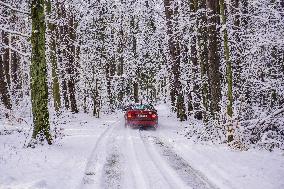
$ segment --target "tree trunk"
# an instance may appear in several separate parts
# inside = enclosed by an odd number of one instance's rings
[[[118,64],[117,69],[116,71],[118,76],[120,76],[119,82],[119,90],[117,94],[117,100],[119,105],[123,102],[124,94],[124,81],[122,76],[124,72],[124,39],[124,34],[122,24],[122,20],[120,24],[121,24],[119,32],[119,42],[117,51],[118,57]],[[123,19],[121,18],[120,18],[121,20]]]
[[[138,33],[138,24],[139,23],[135,22],[135,18],[134,15],[131,19],[130,24],[131,28],[132,42],[132,47],[133,59],[137,62],[135,62],[136,67],[135,68],[135,77],[133,80],[133,94],[135,103],[138,103],[139,101],[139,87],[141,87],[141,65],[139,61],[137,61],[135,60],[138,60],[137,49],[137,44],[136,33]]]
[[[47,74],[47,68],[45,56],[45,34],[46,30],[45,19],[45,14],[44,10],[45,6],[45,0],[32,0],[31,5],[32,30],[31,42],[32,46],[31,67],[31,91],[32,107],[34,128],[32,137],[34,140],[38,140],[42,141],[45,139],[47,140],[48,144],[52,144],[52,138],[50,132],[49,120],[48,103],[48,97]],[[31,146],[34,144],[30,144]]]
[[[134,99],[135,103],[139,103],[139,87],[138,82],[134,81],[133,87],[134,93],[133,91],[134,97]]]
[[[75,19],[73,15],[70,15],[69,18],[69,25],[67,26],[69,29],[66,28],[68,32],[68,34],[71,40],[67,42],[68,54],[66,58],[68,58],[67,73],[69,75],[67,84],[68,88],[69,98],[70,100],[71,110],[73,113],[77,113],[79,112],[77,106],[75,93],[76,93],[75,85],[76,83],[75,76],[76,78],[75,67],[75,63],[76,51],[74,43],[76,39],[75,28]]]
[[[67,86],[68,78],[66,72],[67,63],[66,60],[66,51],[65,47],[66,43],[65,39],[67,35],[67,31],[65,25],[67,24],[64,22],[66,19],[66,11],[63,3],[56,1],[56,5],[57,9],[56,13],[57,20],[61,20],[60,25],[55,26],[56,44],[57,62],[60,67],[62,68],[60,72],[58,72],[58,77],[62,78],[61,79],[62,100],[64,100],[60,103],[64,103],[65,110],[69,110],[70,106],[70,102],[68,94],[68,90]]]
[[[217,116],[220,110],[219,101],[220,103],[221,95],[221,86],[220,77],[221,75],[219,70],[220,66],[220,59],[218,54],[219,44],[217,26],[219,23],[218,8],[219,10],[219,1],[217,0],[206,0],[206,2],[208,13],[207,11],[208,25],[208,67],[209,65],[208,73],[210,92],[210,104],[211,114],[215,117]]]
[[[193,86],[193,90],[192,92],[188,91],[189,95],[189,97],[188,97],[191,101],[191,102],[188,106],[188,112],[193,111],[194,117],[197,119],[202,119],[201,100],[201,96],[202,92],[200,89],[200,85],[202,84],[201,78],[197,77],[200,70],[199,67],[198,63],[198,59],[197,52],[198,54],[197,47],[197,36],[193,35],[191,41],[191,49],[190,53],[191,55],[190,59],[192,68],[192,73],[191,82]],[[191,16],[192,20],[196,20],[196,23],[192,26],[191,31],[192,34],[194,34],[196,30],[198,30],[197,14],[198,4],[198,0],[195,0],[190,2],[190,8]],[[201,82],[199,82],[197,81],[201,81]]]
[[[20,60],[20,55],[15,51],[10,51],[10,57],[9,55],[10,63],[10,72],[11,84],[10,88],[11,94],[14,98],[14,101],[17,106],[19,104],[19,100],[21,99],[23,95],[21,90],[22,88],[21,68],[20,65],[21,65]],[[10,38],[10,45],[13,46],[21,41],[19,41],[19,36],[13,35],[11,35]],[[18,22],[18,16],[14,13],[13,12],[10,19],[11,23],[13,23],[14,24]]]
[[[19,100],[22,96],[22,91],[21,93],[22,86],[20,74],[20,57],[18,53],[14,52],[12,52],[11,57],[11,86],[12,96],[14,96],[16,101],[16,104],[18,104]]]
[[[227,89],[227,112],[229,124],[228,129],[228,137],[227,135],[228,142],[234,141],[233,140],[232,124],[233,108],[233,83],[232,70],[232,66],[230,56],[230,51],[229,47],[228,34],[226,26],[225,4],[224,0],[220,0],[220,9],[222,21],[223,28],[224,48],[226,64],[226,69]]]
[[[240,37],[240,29],[241,25],[240,14],[241,14],[240,9],[240,0],[234,0],[232,3],[233,8],[232,11],[233,16],[234,20],[233,31],[233,36],[236,42],[237,43],[233,46],[232,47],[231,51],[235,54],[233,63],[232,67],[235,71],[234,74],[233,85],[236,89],[234,92],[234,98],[236,99],[240,98],[240,94],[242,83],[241,77],[242,69],[242,54],[243,56],[242,48],[240,48],[242,44]]]
[[[100,103],[99,94],[98,79],[95,79],[95,89],[92,90],[93,104],[93,116],[95,116],[97,118],[101,117],[100,116]]]
[[[61,2],[57,2],[56,5],[58,8],[58,19],[64,21],[58,28],[57,32],[58,38],[57,36],[58,42],[58,61],[61,65],[63,69],[62,76],[62,93],[65,106],[66,110],[70,108],[72,113],[78,113],[76,98],[76,94],[75,96],[76,90],[75,88],[76,84],[76,75],[77,77],[76,68],[76,61],[75,57],[77,56],[75,44],[76,37],[75,28],[76,28],[75,23],[75,18],[73,14],[69,12],[67,12],[65,8],[65,4]]]
[[[11,84],[10,73],[10,52],[11,50],[9,48],[11,42],[10,40],[9,33],[2,31],[2,39],[3,43],[5,46],[3,50],[3,61],[2,59],[3,63],[4,73],[9,89]]]
[[[107,87],[107,91],[109,102],[109,106],[111,111],[114,111],[114,97],[112,91],[112,77],[114,74],[113,72],[112,65],[114,62],[114,58],[112,57],[110,61],[106,63],[105,69],[106,75],[107,84],[106,82]]]
[[[1,98],[3,103],[6,108],[11,110],[12,108],[12,104],[10,94],[9,94],[11,82],[10,81],[10,52],[11,50],[9,48],[10,44],[9,35],[8,33],[2,30],[1,33],[1,43],[2,43],[6,46],[2,48],[1,47],[0,56],[0,80],[0,90]],[[9,16],[7,12],[3,14],[5,17],[9,17]],[[4,0],[4,4],[5,3],[7,2]],[[9,114],[6,114],[6,118],[8,115]]]
[[[181,60],[180,57],[181,53],[180,46],[180,38],[178,32],[177,34],[178,26],[177,20],[178,14],[178,5],[174,5],[174,1],[172,0],[164,0],[165,13],[166,15],[167,33],[169,37],[168,46],[169,44],[170,58],[170,63],[172,74],[173,74],[172,79],[170,82],[171,86],[171,98],[172,104],[174,107],[174,109],[177,113],[177,117],[182,121],[186,120],[187,118],[184,102],[184,96],[182,92],[182,86],[180,80],[180,64]]]
[[[242,21],[242,25],[246,30],[248,23],[248,4],[249,6],[248,0],[241,0],[242,8],[242,14],[245,16],[242,16],[241,23]]]
[[[67,82],[68,80],[64,78],[62,80],[62,92],[65,108],[68,110],[70,107],[70,103],[68,93],[67,86]]]
[[[50,59],[52,70],[52,90],[53,94],[54,106],[55,110],[57,113],[58,114],[61,108],[60,89],[59,81],[58,76],[58,67],[56,53],[56,42],[57,38],[56,31],[57,31],[56,27],[57,27],[54,23],[50,22],[48,22],[48,26],[50,39],[49,43],[50,53]],[[50,16],[52,13],[52,7],[51,0],[48,0],[47,7],[47,11]]]
[[[2,102],[7,109],[11,110],[12,106],[10,97],[8,89],[8,85],[6,79],[5,80],[4,68],[2,58],[2,56],[0,56],[0,97]],[[7,115],[6,116],[7,118]]]
[[[206,0],[198,0],[197,23],[197,28],[198,26],[197,33],[197,43],[198,50],[197,48],[198,60],[200,65],[201,83],[202,87],[201,88],[203,110],[202,113],[202,117],[205,122],[207,122],[208,118],[209,104],[209,93],[210,91],[208,85],[208,79],[207,75],[208,69],[208,47],[207,43],[208,37],[207,27],[206,6]]]

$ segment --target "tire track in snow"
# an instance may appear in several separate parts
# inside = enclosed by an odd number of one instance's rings
[[[175,188],[190,189],[193,187],[188,186],[179,176],[175,171],[168,163],[159,153],[155,148],[152,143],[148,142],[145,137],[146,136],[142,136],[142,132],[140,131],[139,130],[139,135],[140,139],[143,143],[148,154],[148,155],[151,159],[155,165],[157,169],[167,182],[169,187],[175,189]]]
[[[189,149],[190,147],[186,145],[183,144],[183,145],[176,147],[177,151],[181,151],[181,150],[185,151],[185,152],[190,150],[190,153],[194,153],[194,156],[196,156],[206,164],[210,165],[211,166],[209,167],[214,169],[214,176],[210,176],[212,177],[211,182],[216,182],[216,180],[214,180],[214,177],[216,177],[220,179],[221,177],[222,182],[215,185],[219,185],[220,188],[224,188],[237,189],[230,180],[230,177],[224,172],[223,172],[221,167],[217,165],[213,164],[210,164],[211,161],[209,156],[202,153],[197,150],[191,149]],[[186,160],[186,157],[185,158]],[[218,183],[218,180],[217,181]]]
[[[145,189],[149,188],[149,186],[146,181],[145,176],[143,173],[141,165],[140,165],[138,160],[137,155],[134,144],[133,138],[137,138],[129,133],[133,130],[126,128],[125,140],[126,144],[125,144],[127,149],[125,152],[126,158],[129,163],[128,164],[128,165],[130,169],[130,175],[126,176],[131,178],[125,178],[127,182],[130,180],[128,179],[133,179],[134,183],[126,183],[128,185],[132,184],[133,186],[134,184],[135,189]]]
[[[145,142],[147,140],[152,142],[148,142],[149,144],[157,146],[153,148],[156,148],[168,163],[177,173],[184,181],[186,183],[194,189],[217,189],[217,187],[208,180],[201,172],[196,170],[190,166],[190,163],[189,163],[176,153],[174,151],[172,148],[163,142],[157,137],[153,136],[141,136],[144,137]]]
[[[85,188],[83,189],[94,188],[102,188],[101,183],[101,177],[103,176],[103,172],[104,166],[107,160],[107,151],[106,147],[110,138],[111,134],[117,124],[118,125],[121,121],[122,120],[118,120],[112,125],[108,125],[108,126],[98,138],[89,158],[88,159],[83,177],[82,182],[79,188]]]
[[[121,124],[114,128],[115,131],[111,133],[111,137],[107,144],[106,148],[108,153],[107,156],[106,161],[103,168],[103,174],[101,180],[102,184],[102,188],[113,189],[118,189],[123,188],[122,184],[122,179],[124,175],[125,171],[124,169],[125,159],[123,154],[121,151],[122,147],[124,146],[123,141],[123,136],[122,132],[124,132],[124,128],[123,127],[122,129]]]
[[[103,184],[103,188],[111,189],[117,189],[121,188],[121,179],[122,175],[121,168],[121,159],[120,155],[117,150],[118,149],[114,149],[111,154],[109,154],[106,160],[106,162],[103,168],[103,175],[102,180]]]
[[[135,162],[132,159],[132,163],[134,162],[134,163],[138,164],[139,171],[141,171],[141,176],[137,178],[142,178],[142,180],[144,184],[143,188],[160,189],[160,188],[167,189],[176,188],[176,185],[168,181],[170,179],[164,175],[167,173],[164,173],[153,159],[149,153],[147,148],[148,148],[143,141],[140,135],[140,132],[137,130],[128,129],[127,131],[128,133],[128,137],[129,143],[132,143],[133,147],[131,150],[129,147],[128,152],[134,153],[132,154],[136,155],[131,158],[135,160]],[[137,172],[137,168],[136,168],[131,172]],[[136,177],[135,175],[134,178]]]

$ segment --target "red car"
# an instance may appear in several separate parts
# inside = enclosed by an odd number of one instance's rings
[[[148,104],[143,104],[135,105],[137,104],[133,105],[130,105],[125,108],[126,112],[124,118],[125,116],[125,127],[138,128],[147,128],[156,129],[158,125],[158,116],[157,111],[152,105]]]

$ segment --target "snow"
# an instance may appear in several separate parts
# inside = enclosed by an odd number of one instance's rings
[[[227,147],[228,146],[201,145],[193,143],[189,143],[183,136],[173,136],[173,133],[178,132],[178,129],[172,127],[174,120],[169,121],[164,119],[161,123],[167,131],[159,132],[160,137],[163,141],[167,141],[171,145],[175,152],[184,158],[195,170],[199,171],[215,185],[220,188],[246,188],[251,189],[255,188],[260,189],[264,188],[275,189],[279,189],[284,188],[284,182],[283,178],[284,174],[284,155],[283,151],[268,152],[254,149],[242,152],[233,150]]]
[[[0,1],[0,5],[2,5],[12,10],[16,11],[20,13],[26,14],[30,14],[30,12],[22,10],[15,8],[8,4],[4,2]]]
[[[1,133],[0,138],[0,189],[31,189],[44,188],[49,189],[98,188],[196,188],[247,189],[284,189],[284,151],[267,152],[254,149],[244,152],[233,150],[224,145],[204,145],[192,143],[179,133],[187,124],[178,122],[170,112],[166,105],[158,105],[159,118],[159,127],[157,131],[143,131],[124,128],[123,114],[119,111],[111,115],[105,115],[99,119],[83,114],[74,114],[61,120],[60,126],[65,136],[61,140],[57,140],[55,144],[51,146],[46,145],[33,148],[27,148],[23,147],[30,131],[28,126],[19,124],[12,126],[0,120]],[[9,134],[4,135],[3,129],[16,131],[16,127],[23,132],[15,131]]]
[[[0,30],[2,30],[11,34],[14,34],[19,35],[24,37],[28,37],[27,38],[31,36],[20,32],[7,29],[3,28],[0,28]]]
[[[27,148],[23,148],[24,137],[22,134],[8,135],[1,135],[0,140],[1,147],[0,164],[0,188],[62,188],[74,188],[80,182],[89,156],[92,150],[94,143],[106,126],[105,122],[87,117],[88,124],[81,126],[82,121],[74,119],[74,122],[66,124],[64,130],[65,136],[61,142],[52,146],[40,146],[34,149]],[[86,116],[78,115],[78,117],[86,118]]]

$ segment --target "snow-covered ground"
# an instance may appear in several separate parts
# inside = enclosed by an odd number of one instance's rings
[[[98,119],[83,114],[73,115],[61,121],[60,127],[63,128],[64,137],[51,146],[45,145],[34,148],[24,148],[24,143],[27,142],[26,129],[19,126],[19,130],[25,131],[11,133],[3,132],[5,127],[15,130],[15,126],[10,126],[0,121],[0,189],[29,189],[46,188],[50,189],[95,188],[142,188],[164,189],[169,188],[188,188],[205,189],[209,188],[234,189],[284,189],[284,152],[271,152],[252,150],[244,152],[235,151],[225,146],[202,145],[190,143],[188,139],[179,134],[185,123],[181,124],[172,117],[165,105],[160,105],[158,109],[159,117],[159,127],[157,131],[152,131],[125,129],[122,113],[118,113]]]

